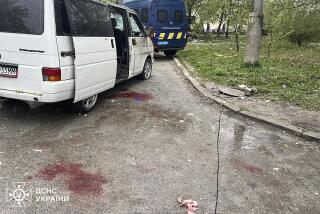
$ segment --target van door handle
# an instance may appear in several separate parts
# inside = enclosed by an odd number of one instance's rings
[[[75,51],[61,51],[61,55],[62,57],[73,56],[74,58],[75,54]]]
[[[112,38],[111,40],[111,45],[113,49],[114,47],[114,42]]]
[[[137,42],[135,38],[133,38],[132,41],[133,46],[136,46]]]

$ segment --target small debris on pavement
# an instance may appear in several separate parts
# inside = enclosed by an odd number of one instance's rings
[[[137,166],[136,165],[136,163],[134,162],[130,162],[129,165],[133,167]]]
[[[35,152],[41,152],[42,154],[43,151],[39,149],[34,149]]]
[[[191,199],[188,199],[184,200],[181,195],[180,197],[179,195],[178,199],[178,203],[179,203],[181,207],[185,207],[187,210],[187,214],[194,214],[195,212],[198,208],[198,203],[195,201]]]
[[[245,92],[245,96],[251,96],[258,91],[257,90],[256,88],[249,88],[248,86],[241,84],[243,85],[239,85],[239,88]]]
[[[0,167],[3,163],[2,160],[1,162],[0,160]]]
[[[188,113],[188,116],[194,116],[194,114],[192,113]]]
[[[181,123],[182,123],[186,122],[183,120],[178,121]]]
[[[314,194],[318,196],[320,194],[318,192],[314,192],[316,193]]]
[[[273,168],[273,170],[277,171],[281,168]]]
[[[235,89],[224,87],[220,87],[219,90],[219,92],[225,95],[231,96],[234,97],[241,97],[245,96],[245,92]]]

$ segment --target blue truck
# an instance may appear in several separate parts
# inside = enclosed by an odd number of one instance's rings
[[[123,0],[122,4],[136,11],[145,27],[150,33],[154,46],[155,53],[162,51],[166,56],[171,57],[175,56],[178,50],[186,47],[187,43],[187,29],[188,27],[186,15],[185,5],[183,0]]]

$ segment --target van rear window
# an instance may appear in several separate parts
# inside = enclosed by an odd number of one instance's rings
[[[175,11],[175,22],[177,23],[181,23],[183,20],[183,12],[179,10]]]
[[[158,10],[157,13],[157,18],[158,22],[162,23],[167,22],[168,16],[168,14],[166,10]]]
[[[31,34],[38,35],[42,34],[44,29],[43,18],[43,0],[8,0],[4,1],[1,1],[0,12],[0,32],[12,33],[23,34]]]

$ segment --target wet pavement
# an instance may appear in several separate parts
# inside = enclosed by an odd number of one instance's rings
[[[30,109],[26,104],[16,101],[0,101],[0,213],[186,213],[185,209],[180,207],[177,201],[179,195],[196,200],[200,209],[195,213],[214,213],[216,194],[216,181],[218,151],[220,156],[218,213],[320,213],[320,143],[307,141],[280,130],[249,120],[226,111],[202,97],[191,86],[178,71],[173,61],[159,55],[156,60],[152,79],[147,81],[131,80],[118,85],[115,89],[102,94],[98,106],[92,113],[85,115],[74,114],[69,105],[64,103],[59,104],[34,106]],[[219,150],[216,145],[219,117],[222,110]]]

